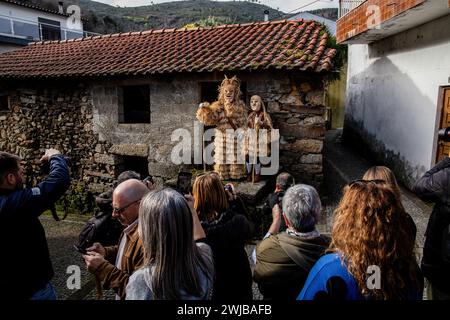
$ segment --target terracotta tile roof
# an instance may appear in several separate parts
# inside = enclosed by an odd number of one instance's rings
[[[294,20],[219,26],[212,28],[150,30],[150,31],[115,34],[62,41],[37,42],[23,49],[6,53],[0,55],[0,78],[47,78],[162,74],[182,72],[253,71],[272,69],[319,72],[332,70],[332,60],[336,54],[336,50],[327,47],[328,34],[324,31],[323,26],[312,21]]]
[[[56,10],[47,9],[34,4],[21,2],[20,1],[10,0],[0,0],[0,2],[3,2],[12,4],[24,7],[45,12],[52,14],[60,15],[64,16],[69,17],[70,15],[66,13],[60,13]]]

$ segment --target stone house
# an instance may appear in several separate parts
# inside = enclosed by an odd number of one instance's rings
[[[371,159],[391,167],[402,182],[409,187],[438,161],[450,152],[450,144],[438,140],[438,129],[450,126],[450,0],[409,0],[394,2],[378,0],[360,1],[350,1],[340,0],[341,14],[337,27],[337,41],[342,44],[348,44],[348,74],[344,132],[344,139],[367,153]]]
[[[327,75],[332,71],[336,50],[328,46],[328,35],[316,22],[299,20],[230,25],[211,28],[156,30],[90,37],[76,40],[39,42],[17,51],[0,55],[0,149],[18,154],[23,158],[27,172],[38,169],[38,159],[44,148],[54,146],[61,149],[72,158],[72,174],[79,181],[86,183],[91,190],[102,191],[123,169],[132,169],[155,176],[161,182],[177,175],[179,167],[171,163],[170,153],[176,142],[171,142],[171,134],[175,129],[184,128],[193,131],[196,110],[200,101],[216,101],[218,85],[225,76],[239,76],[244,100],[248,101],[251,95],[260,95],[266,104],[274,122],[274,127],[280,129],[280,163],[282,169],[293,173],[299,181],[320,185],[322,178],[322,152],[325,129],[323,98]]]

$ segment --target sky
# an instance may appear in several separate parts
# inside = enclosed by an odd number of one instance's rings
[[[274,8],[278,8],[285,13],[292,12],[307,11],[316,9],[321,8],[333,7],[337,8],[339,0],[260,0],[262,4],[267,5]],[[117,5],[122,7],[127,6],[127,7],[147,5],[151,4],[152,0],[92,0],[95,1],[100,2],[116,6]],[[154,3],[173,2],[173,0],[153,0]],[[221,1],[231,1],[229,0],[218,0]]]

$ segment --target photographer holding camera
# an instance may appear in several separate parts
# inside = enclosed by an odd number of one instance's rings
[[[267,198],[263,207],[263,217],[271,217],[275,205],[279,205],[281,207],[282,200],[287,189],[295,184],[293,176],[290,173],[282,172],[277,176],[276,181],[276,185],[274,193],[269,194]],[[278,232],[282,232],[286,230],[287,227],[284,219],[281,219],[279,228]]]
[[[33,188],[23,188],[24,178],[24,170],[20,163],[20,157],[6,152],[0,152],[0,215],[2,219],[3,229],[0,233],[0,241],[3,245],[3,260],[0,267],[0,272],[2,276],[0,280],[1,298],[14,299],[55,300],[56,296],[54,289],[49,282],[54,274],[44,230],[38,218],[45,211],[57,201],[70,186],[69,168],[66,160],[57,149],[47,149],[40,162],[50,162],[50,172],[46,179]]]

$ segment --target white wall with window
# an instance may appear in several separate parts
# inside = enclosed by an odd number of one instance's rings
[[[49,13],[31,8],[22,7],[17,5],[6,3],[0,3],[0,35],[27,39],[32,40],[58,40],[57,34],[59,33],[59,39],[65,40],[66,39],[78,38],[83,36],[83,26],[81,21],[74,21],[72,17],[67,17],[62,15]]]

